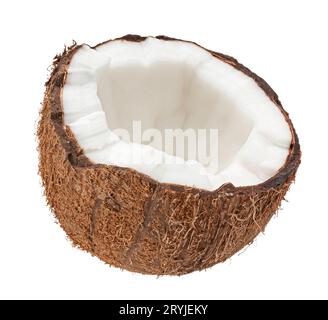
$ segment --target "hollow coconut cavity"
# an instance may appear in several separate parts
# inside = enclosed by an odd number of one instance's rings
[[[105,42],[93,48],[86,45],[71,47],[55,59],[53,72],[48,82],[39,127],[40,172],[45,188],[47,198],[60,223],[75,244],[115,266],[142,273],[161,274],[181,274],[205,268],[226,259],[252,241],[264,227],[279,206],[294,177],[300,161],[300,151],[297,136],[288,115],[283,109],[277,96],[265,81],[230,57],[207,50],[194,43],[163,37],[128,36]],[[185,145],[187,133],[202,132],[209,135],[214,132],[212,138],[189,145],[187,151]],[[165,141],[167,132],[173,132],[174,140]]]
[[[181,41],[168,41],[149,37],[140,43],[123,40],[110,41],[94,48],[84,45],[73,56],[67,71],[67,76],[62,99],[65,124],[69,126],[86,155],[92,162],[131,168],[148,175],[159,182],[172,183],[211,190],[215,190],[228,181],[236,186],[254,185],[261,183],[274,176],[285,163],[288,156],[292,138],[291,130],[282,112],[257,84],[255,80],[195,44]],[[179,145],[173,146],[169,143],[151,143],[151,133],[148,129],[158,129],[164,138],[166,129],[181,129],[176,131],[175,140],[177,144],[186,143],[185,139],[189,129],[205,129],[208,134],[211,129],[217,129],[217,137],[213,137],[208,151],[214,150],[212,156],[199,158],[196,150],[193,158],[189,158],[185,148]],[[138,120],[141,128],[149,136],[144,143],[134,141],[133,124]],[[126,129],[129,139],[115,135],[115,129]]]

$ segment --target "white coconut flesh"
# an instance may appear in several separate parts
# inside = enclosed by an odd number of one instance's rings
[[[145,41],[137,42],[117,40],[106,43],[94,49],[84,45],[74,54],[70,63],[62,95],[65,125],[69,126],[87,157],[94,163],[112,165],[134,169],[162,183],[170,183],[210,190],[215,190],[225,183],[231,183],[237,186],[255,185],[263,182],[275,175],[284,164],[288,155],[291,141],[291,131],[281,111],[268,97],[253,79],[226,63],[214,57],[210,53],[194,44],[181,41],[167,41],[148,37]],[[208,147],[218,147],[219,152],[204,161],[198,157],[188,158],[188,152],[181,154],[176,151],[184,136],[184,132],[189,129],[218,129],[218,140],[208,142],[216,144]],[[157,129],[162,133],[167,129],[181,129],[174,148],[165,144],[160,145],[149,137],[148,141],[136,140],[132,134],[135,121],[141,122],[141,132],[145,134],[148,129]],[[130,141],[124,134],[120,135],[117,129],[124,129],[131,134]]]

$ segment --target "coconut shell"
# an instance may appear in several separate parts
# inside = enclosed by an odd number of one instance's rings
[[[231,184],[226,184],[214,191],[207,191],[196,188],[158,182],[132,169],[92,163],[84,154],[69,128],[64,123],[61,96],[70,60],[79,47],[75,44],[55,57],[51,76],[47,83],[38,129],[39,155],[39,169],[47,201],[63,229],[75,245],[87,251],[113,266],[139,273],[159,275],[179,275],[207,268],[224,261],[253,241],[277,211],[294,178],[300,162],[301,153],[297,135],[287,113],[284,110],[276,94],[264,80],[239,63],[234,58],[208,50],[215,57],[224,61],[254,79],[281,111],[290,127],[292,138],[288,157],[283,167],[271,178],[265,182],[254,186],[236,187]],[[128,35],[120,39],[131,41],[142,41],[147,38],[134,35]],[[174,39],[162,36],[156,38],[169,41]]]

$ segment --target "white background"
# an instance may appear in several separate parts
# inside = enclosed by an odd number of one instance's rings
[[[297,298],[328,298],[328,222],[327,197],[328,63],[328,10],[327,1],[204,1],[125,1],[69,0],[45,1],[11,1],[0,1],[0,85],[1,129],[0,186],[0,298],[49,298],[160,299]],[[296,180],[279,215],[270,222],[264,235],[258,237],[256,242],[243,253],[235,256],[227,262],[205,271],[178,277],[157,277],[134,274],[109,267],[97,259],[71,246],[60,227],[55,223],[42,195],[37,169],[38,159],[36,149],[35,132],[38,113],[52,57],[73,39],[93,45],[110,38],[121,36],[128,33],[147,35],[161,34],[195,41],[208,48],[235,56],[238,60],[266,79],[278,94],[285,108],[289,112],[298,133],[303,153],[302,162]]]

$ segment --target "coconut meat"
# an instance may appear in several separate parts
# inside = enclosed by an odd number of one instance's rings
[[[287,158],[291,142],[291,132],[289,126],[280,110],[269,98],[253,79],[194,44],[181,41],[167,41],[150,37],[140,42],[121,40],[110,41],[93,49],[86,45],[79,48],[73,56],[67,71],[67,76],[62,95],[65,126],[69,126],[87,157],[94,163],[112,165],[134,169],[162,183],[171,183],[213,191],[228,181],[236,186],[256,185],[269,179],[283,166]],[[200,157],[198,149],[190,155],[181,144],[184,139],[184,135],[189,129],[219,132],[216,139],[206,140],[207,149],[219,151],[210,153],[208,157]],[[176,130],[175,148],[151,137],[154,130],[164,136],[167,129]],[[141,133],[148,133],[148,139],[142,141],[134,135],[136,121],[141,124]]]

